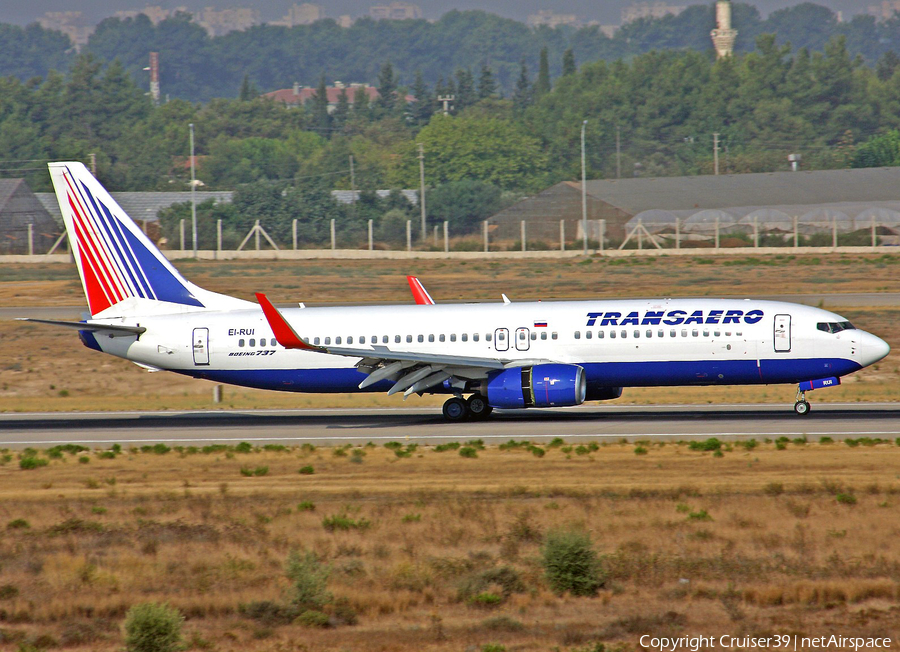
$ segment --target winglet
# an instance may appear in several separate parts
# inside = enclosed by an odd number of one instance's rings
[[[273,332],[278,343],[286,349],[296,349],[320,352],[327,352],[321,347],[313,346],[301,339],[279,311],[263,293],[254,293]]]
[[[416,276],[406,276],[415,301],[416,305],[433,305],[436,303]]]

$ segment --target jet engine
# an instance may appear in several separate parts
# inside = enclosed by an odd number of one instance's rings
[[[491,375],[482,383],[481,392],[487,399],[489,406],[497,408],[550,407],[579,405],[584,402],[586,394],[586,380],[583,368],[577,365],[559,364],[544,364],[528,367],[509,368]]]

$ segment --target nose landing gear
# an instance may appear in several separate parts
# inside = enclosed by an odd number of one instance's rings
[[[797,415],[803,416],[807,416],[810,411],[810,406],[809,402],[805,400],[805,391],[801,389],[798,389],[797,398],[794,406],[794,410]]]

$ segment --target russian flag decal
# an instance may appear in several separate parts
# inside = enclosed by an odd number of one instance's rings
[[[547,322],[545,321],[535,321],[534,324],[534,328],[546,328],[547,326]]]

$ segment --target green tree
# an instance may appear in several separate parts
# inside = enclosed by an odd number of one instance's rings
[[[178,610],[166,604],[150,603],[141,603],[131,607],[126,615],[125,622],[125,641],[127,652],[174,652],[181,649],[182,639],[181,634],[183,619]]]
[[[310,101],[312,105],[312,111],[317,130],[324,138],[329,136],[331,124],[331,117],[328,110],[328,100],[326,83],[324,74],[320,78],[317,88]]]
[[[483,64],[481,70],[479,77],[477,94],[479,100],[481,100],[494,97],[497,93],[497,84],[491,69],[487,64]]]
[[[857,147],[852,162],[852,167],[856,168],[875,167],[887,167],[900,165],[900,131],[895,129],[884,134],[876,136],[863,143]]]
[[[244,101],[248,101],[257,97],[259,93],[254,84],[250,80],[249,75],[245,74],[242,80],[239,95],[239,100]]]
[[[330,573],[328,566],[319,562],[314,552],[292,550],[289,555],[286,563],[285,574],[291,582],[291,602],[302,610],[320,610],[327,604],[332,601],[332,596],[327,590],[327,583]]]
[[[445,221],[449,222],[451,231],[456,234],[477,231],[481,222],[505,207],[500,188],[490,183],[472,179],[463,179],[442,184],[430,190],[427,196],[428,210],[431,219],[441,222]]]
[[[549,65],[549,56],[547,48],[545,47],[540,50],[540,59],[538,76],[534,86],[534,97],[538,98],[551,92],[551,85]]]
[[[519,76],[517,80],[514,93],[512,97],[515,106],[520,109],[530,105],[533,98],[533,89],[529,79],[527,66],[523,58],[520,67]]]
[[[427,123],[433,113],[434,99],[427,86],[420,70],[417,70],[414,83],[411,90],[415,100],[410,108],[410,115],[414,123],[421,126]]]
[[[379,112],[381,116],[392,115],[396,111],[398,99],[397,95],[398,85],[394,72],[393,66],[390,62],[386,62],[382,67],[379,73],[377,86],[379,95],[375,103],[376,108]]]
[[[604,579],[600,564],[588,533],[576,530],[556,530],[548,533],[541,549],[541,562],[549,585],[554,592],[561,593],[569,592],[576,596],[593,596],[603,585]]]
[[[571,47],[564,51],[562,66],[562,76],[574,75],[577,71],[576,62],[574,52]]]
[[[471,70],[459,68],[456,72],[456,95],[455,104],[458,112],[472,105],[476,102],[477,98],[473,76]]]
[[[332,115],[332,125],[334,129],[339,131],[345,128],[350,118],[350,105],[346,87],[342,87],[338,96],[338,100],[334,111]]]

